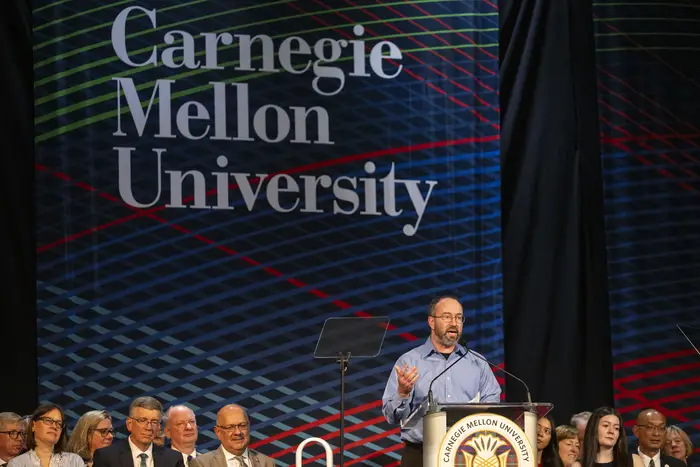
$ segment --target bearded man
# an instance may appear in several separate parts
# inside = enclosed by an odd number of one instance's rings
[[[474,401],[493,403],[500,402],[501,389],[489,365],[458,343],[461,337],[464,320],[463,308],[456,298],[449,296],[443,296],[432,301],[429,307],[428,322],[431,332],[425,343],[401,356],[392,371],[384,391],[382,409],[387,422],[391,424],[400,424],[426,400],[431,380],[460,358],[462,359],[433,383],[432,390],[433,398],[436,403],[463,403]],[[422,445],[423,439],[422,422],[418,421],[414,426],[401,428],[401,438],[404,443],[401,467],[422,467]]]

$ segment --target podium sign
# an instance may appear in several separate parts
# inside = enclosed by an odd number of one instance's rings
[[[537,467],[536,453],[522,429],[513,421],[503,416],[491,413],[482,413],[468,416],[459,421],[448,430],[439,448],[437,462],[437,467],[454,467],[459,464],[469,467],[505,467],[509,466],[526,467]]]
[[[423,418],[423,467],[454,467],[458,465],[469,467],[537,467],[537,435],[536,437],[537,420],[551,410],[552,404],[533,403],[517,404],[478,404],[446,404],[439,406],[437,410],[428,412]]]

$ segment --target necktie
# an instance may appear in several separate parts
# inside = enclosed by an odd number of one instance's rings
[[[647,467],[655,467],[655,464],[654,459],[650,459],[649,466]]]
[[[241,456],[234,456],[234,460],[238,461],[239,467],[247,467],[247,465],[245,462],[244,458]]]
[[[192,455],[188,455],[187,458],[187,459],[188,465],[189,463],[193,458],[193,456]]]
[[[148,467],[147,464],[147,462],[148,454],[144,453],[140,453],[138,457],[140,457],[141,461],[140,462],[140,467]]]

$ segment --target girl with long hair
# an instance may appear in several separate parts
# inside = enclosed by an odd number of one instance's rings
[[[558,451],[558,445],[554,422],[551,416],[547,415],[538,419],[537,426],[537,438],[538,466],[545,467],[563,467]]]
[[[608,407],[602,407],[595,410],[591,416],[586,427],[584,438],[583,454],[580,462],[574,463],[572,467],[643,467],[643,462],[638,455],[630,453],[621,417],[615,409]]]

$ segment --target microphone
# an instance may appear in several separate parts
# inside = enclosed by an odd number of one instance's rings
[[[532,401],[529,388],[525,382],[525,381],[506,370],[492,363],[482,356],[473,351],[467,347],[466,342],[461,344],[467,349],[467,353],[470,353],[481,360],[485,362],[492,367],[501,371],[507,375],[510,376],[520,382],[524,387],[526,391],[527,397],[528,404],[532,404]]]
[[[467,351],[461,356],[441,372],[431,380],[429,387],[428,396],[428,402],[429,412],[433,412],[435,410],[435,406],[433,398],[432,390],[432,386],[435,381],[460,361],[467,355],[471,352],[470,351],[463,341],[462,345],[463,345]]]

